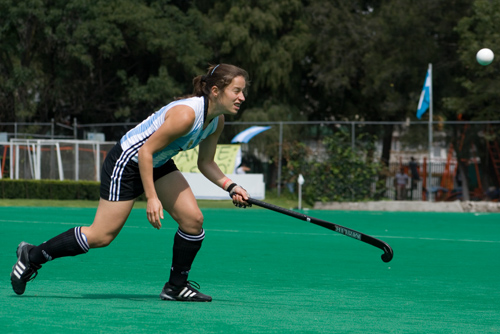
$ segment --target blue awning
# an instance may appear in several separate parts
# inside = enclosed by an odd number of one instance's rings
[[[236,135],[231,141],[231,143],[248,143],[252,138],[258,134],[271,128],[271,126],[253,126]]]

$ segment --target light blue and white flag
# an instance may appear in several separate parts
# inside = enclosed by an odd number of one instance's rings
[[[430,103],[430,94],[432,82],[432,77],[431,70],[430,68],[428,69],[426,77],[423,88],[421,93],[416,116],[419,120],[420,119],[422,115],[426,112],[429,107]]]

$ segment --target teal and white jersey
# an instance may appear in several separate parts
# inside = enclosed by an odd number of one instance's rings
[[[130,160],[138,162],[138,150],[155,131],[164,123],[166,114],[173,107],[179,105],[185,105],[191,107],[195,113],[195,120],[193,125],[188,134],[177,139],[162,150],[153,154],[153,167],[158,167],[162,165],[181,151],[189,150],[199,145],[199,143],[211,134],[215,132],[218,125],[218,117],[212,120],[205,130],[203,127],[208,107],[208,100],[203,97],[193,97],[172,102],[156,112],[128,132],[121,138],[120,143],[123,150],[122,158],[123,164]]]

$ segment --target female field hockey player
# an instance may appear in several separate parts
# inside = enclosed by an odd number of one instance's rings
[[[203,228],[203,217],[191,189],[172,159],[178,152],[199,146],[198,169],[212,182],[230,193],[236,206],[247,207],[248,194],[244,189],[231,181],[220,169],[214,161],[217,142],[224,126],[224,114],[232,115],[237,114],[243,101],[248,77],[246,70],[228,64],[220,64],[209,68],[207,74],[195,77],[193,94],[166,105],[124,135],[107,156],[102,167],[100,194],[100,200],[92,226],[75,227],[37,246],[22,241],[17,248],[18,259],[11,274],[11,282],[16,295],[24,294],[27,282],[35,278],[43,263],[57,258],[84,254],[92,248],[106,247],[115,239],[124,225],[133,207],[135,199],[144,192],[147,200],[147,219],[154,228],[161,229],[164,208],[179,225],[174,239],[170,277],[160,293],[161,299],[166,300],[208,302],[213,298],[198,291],[187,279],[192,264],[205,236]]]

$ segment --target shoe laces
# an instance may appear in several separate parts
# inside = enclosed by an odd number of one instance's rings
[[[32,267],[30,267],[26,272],[26,282],[32,281],[33,280],[37,277],[38,273],[38,270]]]
[[[196,289],[200,289],[200,287],[199,283],[195,282],[197,281],[188,280],[187,283],[190,286],[195,288]]]

